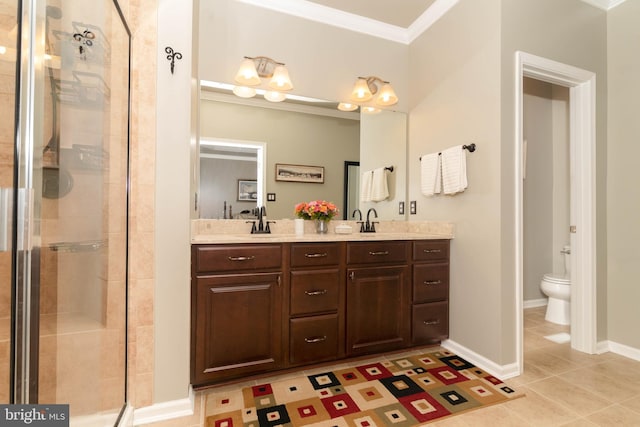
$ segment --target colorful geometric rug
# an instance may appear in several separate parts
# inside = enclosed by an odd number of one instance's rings
[[[369,362],[358,366],[287,379],[244,388],[213,393],[208,396],[205,414],[207,427],[238,427],[307,426],[327,427],[336,426],[371,427],[395,426],[402,427],[420,425],[471,410],[503,402],[524,395],[515,391],[497,378],[460,357],[444,349],[431,352]]]

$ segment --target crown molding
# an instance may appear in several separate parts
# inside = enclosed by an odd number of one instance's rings
[[[407,45],[411,43],[449,11],[460,0],[437,0],[407,28],[392,25],[358,15],[342,11],[305,0],[235,0],[242,3],[337,27]],[[581,0],[593,6],[607,11],[617,6],[627,0]]]
[[[263,0],[237,0],[239,2],[266,9],[333,26],[400,43],[409,44],[407,30],[404,28],[335,9],[304,0],[271,0],[267,2]]]

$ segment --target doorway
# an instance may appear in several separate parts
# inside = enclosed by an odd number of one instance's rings
[[[525,77],[569,88],[570,130],[569,146],[570,190],[570,225],[569,234],[572,251],[571,262],[572,281],[571,308],[571,348],[591,354],[596,353],[596,313],[595,202],[595,73],[523,52],[516,52],[516,114],[514,162],[516,195],[515,199],[516,297],[516,352],[519,371],[523,371],[523,266],[524,236],[523,217],[524,131],[523,108],[523,81]]]

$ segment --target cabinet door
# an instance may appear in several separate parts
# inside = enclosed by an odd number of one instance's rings
[[[193,361],[192,384],[199,385],[217,380],[226,379],[276,369],[282,364],[282,323],[281,319],[282,295],[280,273],[257,274],[227,275],[203,277],[197,277],[197,293],[192,315],[192,320],[195,330],[192,353]]]
[[[410,331],[410,285],[407,265],[375,268],[353,268],[347,270],[347,347],[348,355],[364,354],[401,348],[409,345]]]

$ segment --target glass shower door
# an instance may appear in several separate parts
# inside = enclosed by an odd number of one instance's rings
[[[28,54],[23,57],[20,87],[20,130],[18,139],[16,252],[15,285],[15,386],[13,391],[16,403],[69,404],[72,425],[115,425],[126,401],[126,346],[129,78],[130,35],[116,0],[32,0],[23,2],[23,48]]]

